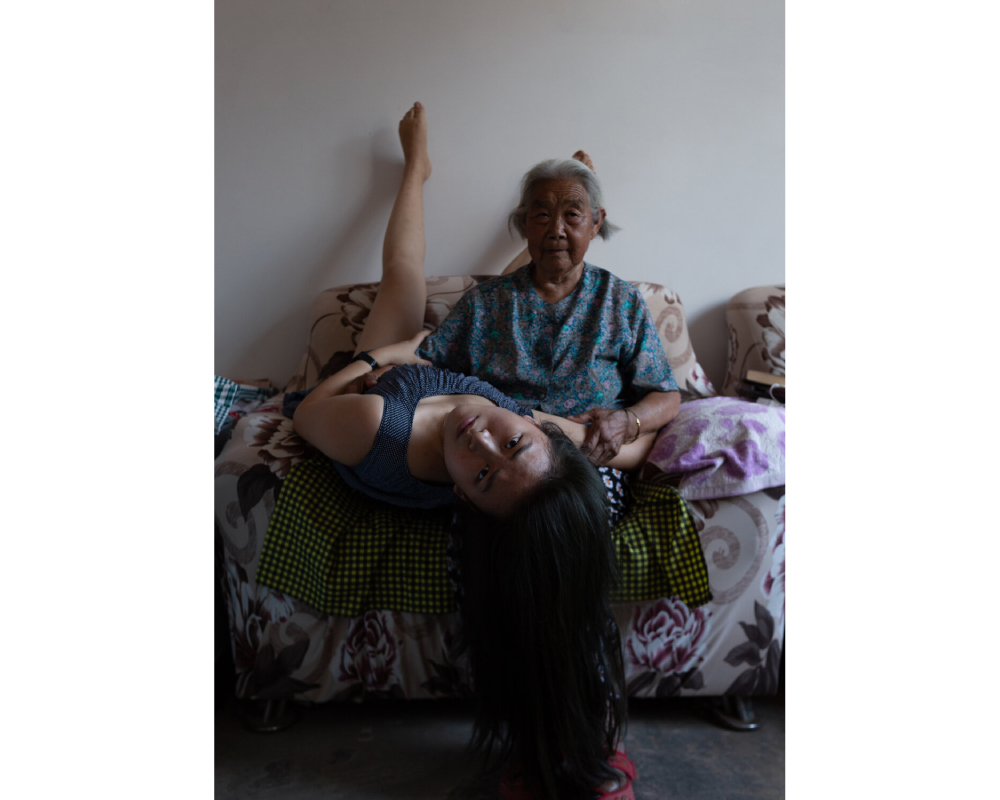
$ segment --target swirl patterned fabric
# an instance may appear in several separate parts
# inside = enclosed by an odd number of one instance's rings
[[[457,613],[432,615],[377,609],[350,616],[328,616],[302,601],[256,583],[255,576],[269,519],[289,468],[310,456],[309,448],[292,430],[291,421],[281,415],[281,395],[241,419],[215,464],[216,531],[223,545],[222,586],[226,597],[238,697],[291,697],[316,702],[388,697],[423,698],[472,696],[468,662],[454,655],[460,621]],[[735,497],[691,501],[690,507],[705,557],[712,601],[694,609],[676,596],[641,602],[617,602],[611,606],[622,636],[629,695],[651,697],[774,693],[777,689],[785,620],[785,513],[784,486]],[[313,306],[307,352],[285,391],[308,388],[349,361],[378,284],[358,284],[322,291]],[[634,283],[647,303],[684,399],[716,395],[693,354],[681,303],[674,292],[656,284]],[[436,327],[462,293],[480,279],[463,276],[428,279],[427,327]],[[776,337],[777,304],[748,308],[736,332],[736,353],[765,342],[764,327]],[[769,358],[783,358],[783,318],[780,339],[768,345]]]

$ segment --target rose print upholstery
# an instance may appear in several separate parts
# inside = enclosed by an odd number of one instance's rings
[[[729,335],[727,372],[722,391],[723,395],[736,396],[735,383],[750,369],[785,377],[785,288],[782,284],[748,289],[734,296],[727,304],[726,316]]]
[[[224,579],[239,698],[296,699],[316,702],[384,697],[420,698],[469,697],[472,692],[467,663],[453,654],[459,623],[458,614],[424,615],[372,608],[353,618],[324,615],[302,602],[257,584],[254,579],[265,533],[283,481],[292,466],[309,456],[309,447],[293,433],[291,421],[281,415],[281,393],[241,419],[215,464],[216,507],[215,526],[223,546]],[[751,695],[773,693],[777,686],[784,627],[784,486],[729,497],[691,500],[707,562],[713,601],[699,608],[689,608],[677,598],[663,597],[612,606],[622,634],[628,691],[633,696]],[[378,286],[369,282],[322,291],[312,306],[307,351],[284,391],[308,388],[339,369],[350,359]],[[635,282],[648,304],[684,401],[718,396],[694,356],[680,299],[672,291],[656,284]],[[428,298],[425,326],[436,327],[463,292],[484,278],[473,276],[427,278]],[[770,311],[754,308],[751,325],[778,330],[771,322],[778,305],[772,302]],[[770,336],[769,358],[783,357],[783,295],[781,291],[781,347]],[[754,331],[751,340],[764,342],[763,330]],[[658,480],[655,471],[642,473],[646,479]]]

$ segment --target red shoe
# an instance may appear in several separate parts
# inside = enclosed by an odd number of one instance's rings
[[[624,773],[626,780],[624,785],[612,791],[596,794],[600,791],[595,789],[595,800],[636,800],[631,782],[637,777],[636,769],[632,761],[621,751],[617,751],[607,760],[610,766]],[[509,764],[502,773],[500,785],[500,797],[504,800],[535,800],[520,777],[515,777],[515,770]]]

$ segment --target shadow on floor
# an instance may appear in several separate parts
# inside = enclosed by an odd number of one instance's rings
[[[305,707],[298,723],[280,733],[260,734],[247,731],[243,727],[235,699],[217,709],[215,724],[215,800],[274,798],[284,800],[312,800],[322,798],[481,800],[498,798],[499,773],[481,775],[467,748],[472,722],[472,704],[455,701],[389,701],[362,705],[333,704]],[[778,800],[784,797],[784,706],[781,698],[763,698],[754,703],[763,725],[757,731],[742,733],[717,727],[702,700],[631,700],[626,749],[639,770],[635,788],[636,800]]]

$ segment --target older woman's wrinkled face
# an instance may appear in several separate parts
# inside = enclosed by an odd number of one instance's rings
[[[580,182],[573,180],[546,180],[538,183],[533,190],[524,221],[524,228],[529,253],[534,263],[545,271],[554,272],[568,271],[582,264],[590,242],[596,236],[605,216],[604,208],[600,208],[594,219],[586,190]]]

